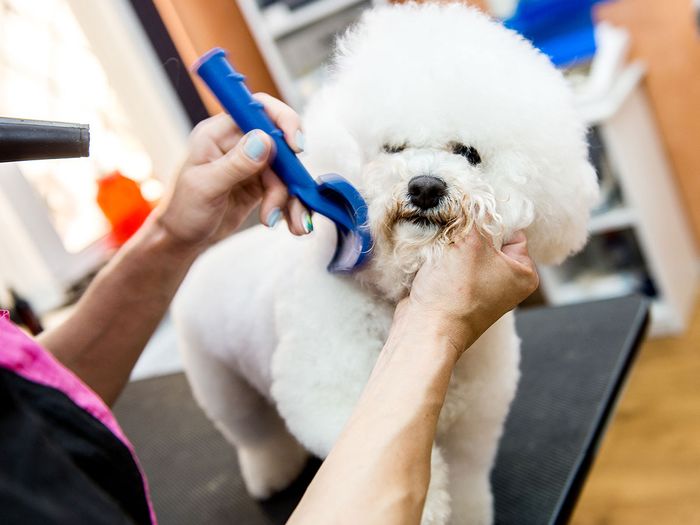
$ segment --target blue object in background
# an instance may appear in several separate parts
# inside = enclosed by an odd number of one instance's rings
[[[587,61],[595,54],[596,48],[592,10],[593,6],[603,0],[520,0],[513,16],[503,22],[505,26],[518,32],[530,41],[545,54],[549,56],[555,66],[564,67]]]

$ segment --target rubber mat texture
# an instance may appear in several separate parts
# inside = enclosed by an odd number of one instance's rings
[[[647,320],[648,303],[638,296],[555,308],[534,308],[517,313],[518,331],[522,339],[522,376],[501,443],[492,479],[495,499],[496,523],[500,525],[532,525],[566,523],[574,505],[617,397],[641,340]],[[285,522],[319,465],[318,459],[310,461],[301,477],[287,490],[264,502],[256,502],[248,496],[239,473],[235,452],[197,407],[183,373],[130,383],[116,405],[115,412],[123,428],[132,441],[148,478],[156,512],[162,525],[196,524],[207,525],[231,524],[272,525]]]

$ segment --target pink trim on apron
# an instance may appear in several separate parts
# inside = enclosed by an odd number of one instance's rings
[[[74,404],[90,414],[110,430],[129,450],[141,474],[152,523],[157,524],[151,500],[147,479],[140,465],[132,445],[124,434],[111,411],[98,395],[69,370],[62,365],[56,358],[9,321],[0,316],[0,367],[7,369],[32,382],[53,388],[62,392],[70,398]]]

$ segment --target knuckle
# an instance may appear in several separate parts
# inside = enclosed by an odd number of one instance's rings
[[[192,131],[193,136],[194,135],[199,134],[210,125],[212,121],[215,117],[209,117],[198,122],[194,127]]]
[[[277,119],[284,122],[293,121],[297,121],[299,118],[298,114],[289,106],[282,101],[264,92],[258,92],[253,95],[254,98],[267,105],[274,106],[274,110],[277,115]]]
[[[255,92],[252,96],[257,99],[272,99],[273,97],[267,93],[265,92]]]
[[[534,292],[539,286],[540,281],[539,276],[537,272],[533,270],[531,273],[530,278],[529,289],[530,287],[530,293]]]
[[[190,133],[190,142],[199,142],[206,135],[207,131],[207,125],[206,120],[200,122],[194,127]]]
[[[189,140],[190,144],[194,144],[205,143],[211,140],[211,138],[215,133],[217,126],[216,122],[220,120],[225,114],[220,114],[201,121],[195,125],[191,132],[190,131]]]
[[[299,115],[297,114],[295,110],[285,104],[284,104],[282,108],[282,116],[289,121],[295,123],[299,123],[300,119]]]
[[[226,173],[232,176],[241,176],[255,173],[259,167],[259,163],[257,163],[251,159],[249,159],[241,150],[234,150],[234,153],[220,158],[218,161]]]
[[[194,127],[191,132],[191,136],[199,138],[203,135],[206,135],[209,129],[217,119],[218,120],[222,118],[223,113],[219,113],[219,114],[212,116],[198,122]]]

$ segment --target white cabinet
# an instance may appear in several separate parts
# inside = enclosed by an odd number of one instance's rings
[[[693,238],[677,193],[670,166],[642,85],[645,70],[640,62],[622,67],[599,97],[590,98],[579,105],[581,113],[591,127],[591,156],[599,174],[603,198],[590,223],[590,241],[583,251],[558,267],[544,267],[540,269],[543,294],[551,304],[564,304],[640,292],[653,298],[651,325],[651,335],[677,333],[683,330],[694,305],[700,268]]]

